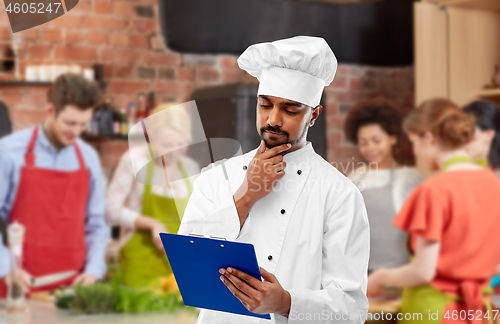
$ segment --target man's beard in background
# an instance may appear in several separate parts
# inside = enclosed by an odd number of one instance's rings
[[[289,141],[289,136],[288,132],[280,130],[279,128],[272,127],[269,125],[260,128],[260,136],[262,140],[264,140],[266,147],[269,149],[273,148],[273,147],[288,143],[292,144],[292,148],[302,141],[305,136],[306,136],[307,132],[308,124],[306,124],[298,138],[292,141]],[[267,131],[274,132],[276,133],[285,135],[286,139],[282,142],[277,142],[272,144],[268,143],[264,137],[264,132],[266,132]]]

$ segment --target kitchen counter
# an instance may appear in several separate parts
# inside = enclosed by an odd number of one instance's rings
[[[31,300],[27,301],[30,311],[26,314],[6,314],[5,300],[0,300],[0,324],[66,324],[153,324],[192,324],[196,323],[197,317],[197,313],[185,311],[179,311],[175,313],[161,313],[139,314],[118,314],[96,315],[72,315],[69,311],[57,309],[52,303],[43,301]]]
[[[5,300],[0,300],[0,324],[62,324],[154,324],[195,324],[197,319],[197,314],[192,312],[182,311],[175,313],[128,314],[85,315],[72,315],[69,311],[57,309],[52,302],[33,300],[26,301],[31,311],[27,314],[6,315]],[[384,313],[393,312],[395,313],[399,307],[399,300],[371,302],[369,312],[374,313],[384,311]]]
[[[90,315],[72,315],[66,310],[59,310],[50,302],[34,300],[27,301],[30,310],[29,314],[6,315],[5,300],[0,300],[0,324],[65,324],[146,324],[195,324],[197,319],[197,314],[192,312],[182,311],[175,313],[130,314]],[[400,305],[400,300],[376,301],[370,301],[369,313],[373,314],[382,312],[396,314]],[[500,305],[500,295],[493,295],[492,298],[496,305]],[[396,320],[388,321],[369,321],[365,323],[383,322],[394,323]]]
[[[369,300],[369,306],[368,313],[371,315],[364,324],[380,324],[385,323],[390,324],[397,323],[396,317],[395,317],[399,310],[401,303],[401,299],[395,299],[391,300]],[[495,295],[495,294],[490,296],[495,306],[493,309],[497,309],[500,305],[500,295]],[[496,323],[500,323],[500,313],[496,319]],[[387,313],[392,314],[391,319],[388,319]],[[382,312],[386,316],[381,316]],[[379,316],[375,316],[376,313]]]

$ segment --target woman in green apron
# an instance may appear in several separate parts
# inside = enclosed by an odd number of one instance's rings
[[[491,309],[489,279],[500,262],[500,237],[496,232],[500,225],[500,184],[494,172],[478,165],[467,153],[465,146],[472,139],[475,127],[474,119],[466,115],[453,103],[444,99],[434,99],[426,102],[409,113],[404,122],[404,128],[413,144],[414,155],[432,170],[441,172],[418,186],[408,199],[394,221],[395,226],[409,233],[409,249],[413,256],[411,263],[392,269],[379,269],[368,277],[367,296],[379,296],[384,286],[404,288],[398,321],[415,323],[468,322],[491,322],[496,315]]]
[[[197,167],[196,162],[180,154],[162,154],[171,151],[177,152],[179,148],[187,146],[190,138],[190,127],[189,116],[181,109],[168,110],[173,104],[165,104],[155,109],[145,122],[150,140],[150,147],[131,148],[122,158],[116,170],[107,192],[107,215],[109,223],[120,226],[128,231],[128,235],[124,235],[123,244],[120,253],[120,265],[123,282],[127,285],[134,288],[141,288],[147,286],[154,280],[160,277],[165,277],[172,273],[159,236],[159,232],[177,233],[185,209],[192,190],[192,185],[189,175],[196,174]],[[149,157],[151,152],[157,156],[162,156],[150,162],[138,173],[133,169],[134,160],[145,156]],[[168,176],[174,174],[179,175],[177,181],[168,181]],[[145,175],[142,180],[141,174]]]

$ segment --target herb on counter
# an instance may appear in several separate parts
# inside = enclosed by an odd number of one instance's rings
[[[79,286],[75,287],[75,293],[73,301],[71,303],[71,309],[74,314],[101,314],[112,313],[116,307],[117,301],[117,297],[114,290],[114,287],[104,283],[97,283],[87,286]]]
[[[192,310],[195,309],[185,306],[175,283],[175,280],[173,276],[166,278],[160,278],[152,282],[149,287],[141,290],[135,290],[122,284],[119,276],[115,276],[108,282],[103,282],[97,283],[87,286],[79,286],[75,287],[74,291],[56,292],[56,306],[65,309],[70,309],[73,314],[79,314],[131,313],[162,312],[173,312],[181,308]]]

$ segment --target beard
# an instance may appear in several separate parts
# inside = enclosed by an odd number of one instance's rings
[[[289,143],[292,145],[292,148],[302,141],[307,133],[308,125],[307,122],[301,131],[299,136],[295,140],[290,140],[288,132],[284,131],[279,128],[273,127],[269,125],[260,128],[259,133],[262,140],[264,140],[265,144],[268,149],[284,144]],[[272,132],[284,135],[283,137],[278,140],[274,141],[269,141],[264,138],[264,132]]]

